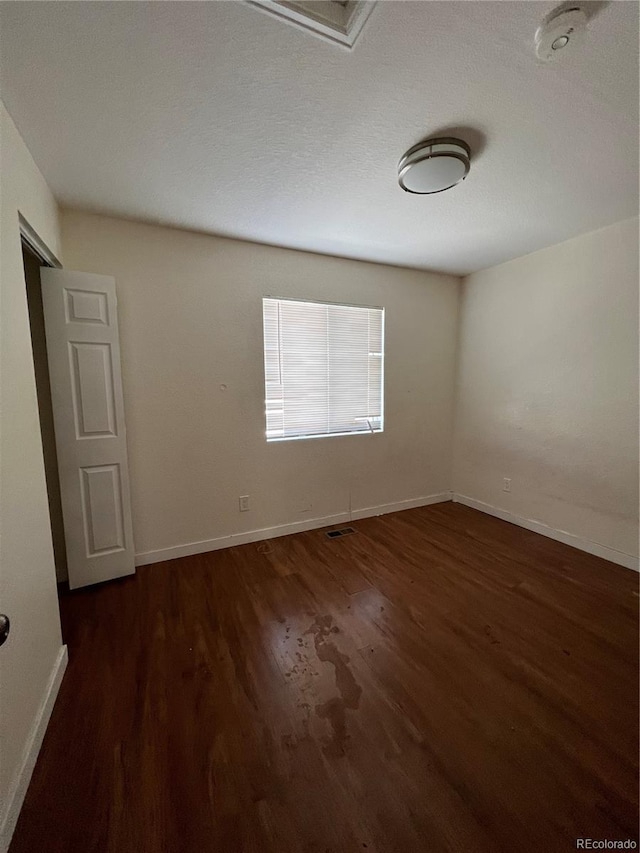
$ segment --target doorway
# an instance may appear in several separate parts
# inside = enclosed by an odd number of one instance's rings
[[[59,584],[67,581],[67,561],[57,454],[56,450],[50,380],[46,343],[40,271],[41,266],[51,266],[48,262],[41,257],[22,239],[22,250],[25,278],[37,397],[51,528],[56,575]]]

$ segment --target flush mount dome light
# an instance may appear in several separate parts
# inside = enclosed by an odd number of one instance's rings
[[[470,150],[468,145],[461,140],[453,138],[435,138],[421,142],[407,151],[398,164],[398,176],[399,184],[405,191],[416,194],[429,194],[436,193],[449,189],[465,179],[470,169]]]

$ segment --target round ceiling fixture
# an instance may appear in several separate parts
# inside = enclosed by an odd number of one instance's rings
[[[398,182],[405,191],[416,194],[433,194],[449,189],[465,179],[470,169],[470,150],[468,145],[461,140],[453,138],[434,138],[422,142],[408,150],[399,162],[398,169]]]

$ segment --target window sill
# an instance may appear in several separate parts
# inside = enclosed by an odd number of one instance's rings
[[[290,441],[295,441],[315,439],[351,436],[373,435],[380,434],[384,432],[383,428],[371,430],[369,429],[354,431],[329,433],[325,434],[319,434],[277,437],[266,438],[267,443],[272,443]]]

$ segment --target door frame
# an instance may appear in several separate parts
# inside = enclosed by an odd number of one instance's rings
[[[111,276],[65,270],[62,264],[19,211],[19,231],[22,244],[28,250],[41,262],[43,304],[47,345],[51,344],[50,329],[47,324],[47,301],[51,304],[52,289],[57,288],[56,281],[60,284],[65,278],[82,277],[87,289],[102,294],[106,299],[113,302],[108,313],[113,312],[113,322],[106,323],[111,334],[116,329],[115,338],[105,345],[110,347],[110,352],[115,350],[118,357],[118,365],[117,378],[112,366],[111,376],[116,378],[114,394],[114,411],[119,423],[119,428],[114,435],[123,446],[119,449],[123,457],[117,462],[119,488],[120,510],[122,517],[122,546],[116,550],[131,553],[123,555],[130,558],[131,565],[119,566],[114,567],[119,571],[91,580],[82,580],[77,577],[73,578],[69,567],[71,555],[70,543],[74,541],[69,533],[67,513],[65,511],[65,496],[62,472],[59,467],[58,481],[60,487],[65,533],[65,543],[67,547],[67,565],[69,572],[68,584],[72,589],[89,584],[124,576],[135,573],[135,553],[132,526],[128,472],[128,456],[126,444],[126,433],[124,425],[124,404],[122,398],[119,349],[119,336],[117,332],[117,297],[115,291],[115,279]],[[54,403],[55,395],[51,393],[54,414],[58,467],[61,459],[60,444],[58,437],[58,425]],[[109,559],[104,566],[106,557],[113,556],[113,551],[101,555],[103,572],[110,568]],[[97,283],[86,279],[105,279],[109,281],[102,282],[105,292],[100,288],[92,286]],[[49,287],[45,279],[46,275],[63,277],[63,279],[53,278]],[[52,373],[51,350],[48,345],[49,374]],[[57,308],[50,318],[59,318]],[[119,401],[120,415],[117,415],[117,401]],[[86,342],[93,341],[90,334]],[[68,516],[75,517],[75,511]],[[51,511],[48,518],[51,525]],[[115,393],[120,387],[119,396]],[[53,393],[53,381],[50,388]],[[47,272],[47,267],[54,272]]]
[[[18,210],[20,244],[22,253],[26,248],[42,266],[50,268],[62,269],[62,264]],[[49,525],[52,535],[52,539],[54,539],[49,487],[48,481],[47,483],[48,511]],[[61,581],[58,576],[58,564],[56,558],[56,580],[59,591],[61,583],[68,583],[68,581]],[[44,456],[44,442],[42,438],[42,427],[40,415],[40,411],[38,411],[38,420]],[[29,334],[31,343],[33,348],[33,331],[31,323],[31,317],[29,317]],[[57,480],[58,496],[60,492],[60,482],[58,473]],[[53,407],[49,388],[49,406]],[[38,372],[34,363],[34,373]],[[45,460],[45,472],[48,465]],[[54,547],[54,556],[57,556]],[[40,405],[38,401],[38,410]]]
[[[23,240],[35,255],[36,254],[41,261],[48,266],[61,269],[63,265],[55,255],[41,239],[37,233],[30,225],[26,219],[19,213],[19,231],[22,242]]]

